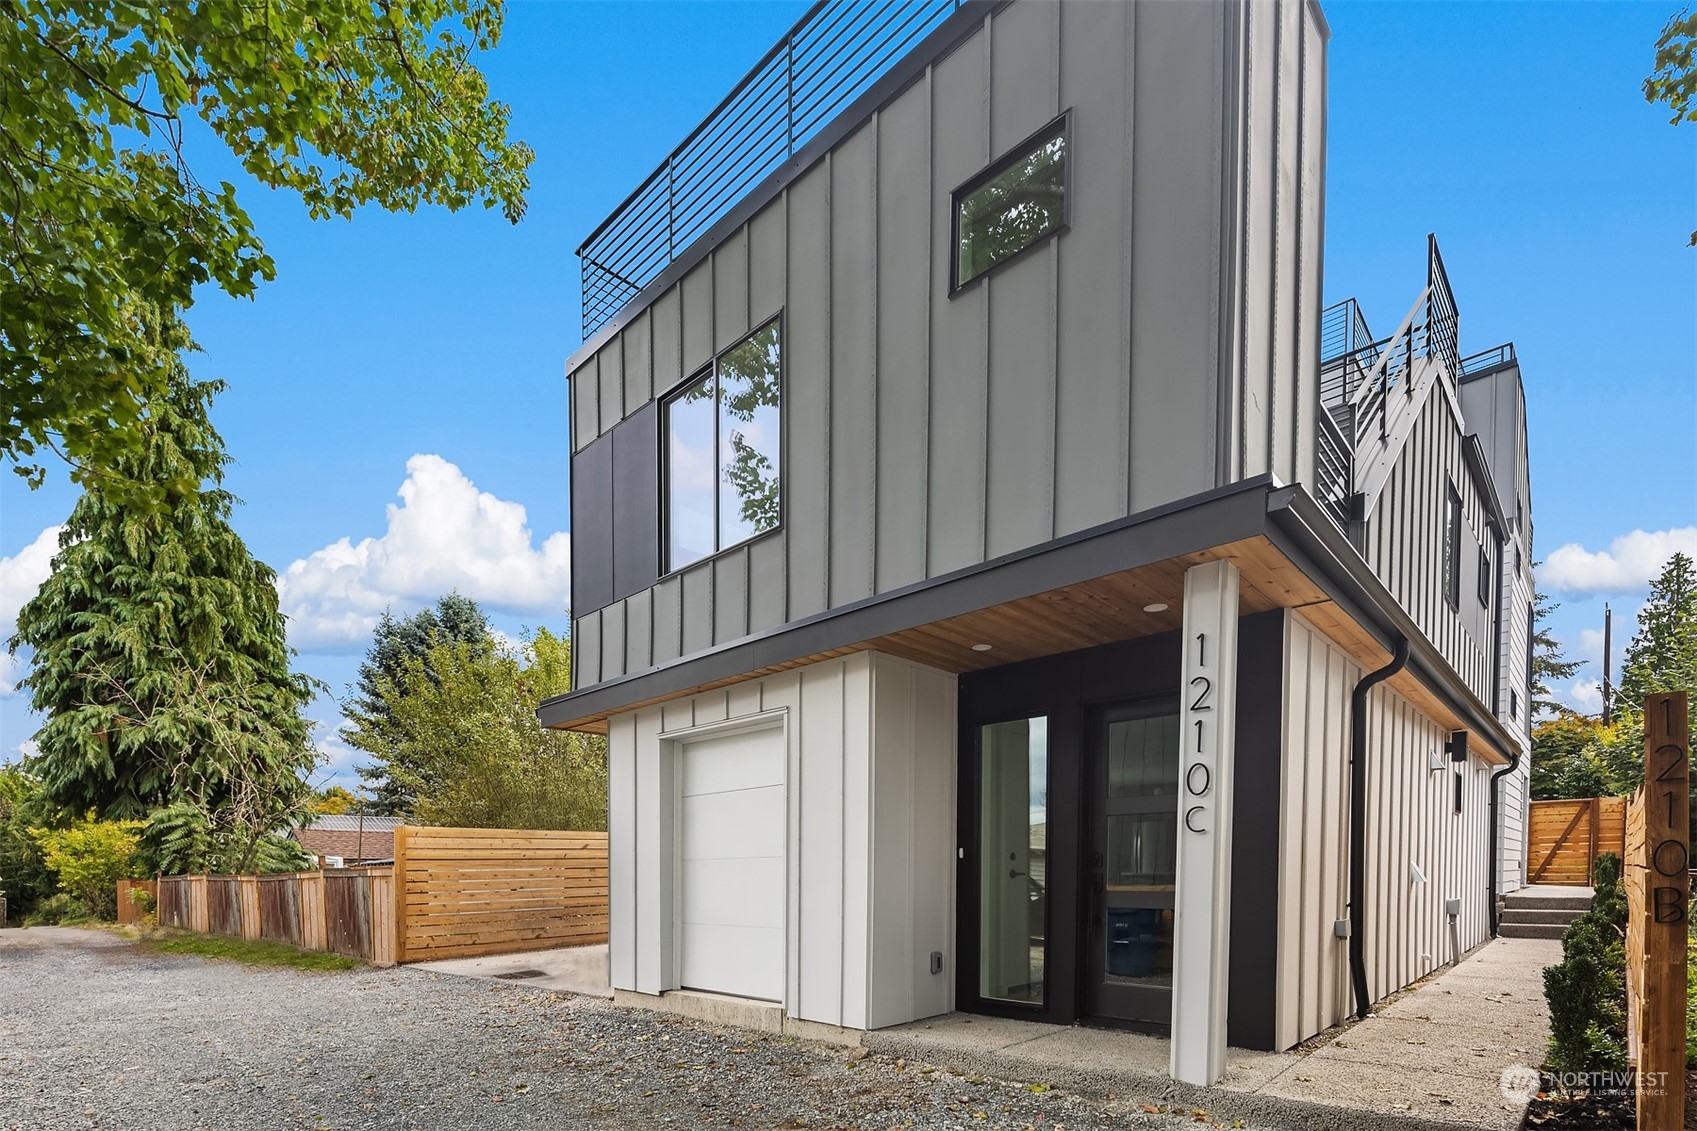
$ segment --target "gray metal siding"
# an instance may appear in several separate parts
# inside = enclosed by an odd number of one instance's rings
[[[619,600],[650,588],[660,575],[660,516],[654,502],[658,496],[658,404],[651,401],[612,430],[605,439],[611,442],[611,524],[605,536],[610,537],[612,557],[612,597]],[[579,522],[574,498],[574,533],[592,537],[599,532],[593,521]]]
[[[574,377],[574,420],[579,452],[641,396],[662,397],[771,313],[784,313],[783,529],[736,555],[740,565],[691,570],[650,608],[653,664],[986,560],[1218,486],[1222,422],[1241,430],[1244,401],[1221,392],[1222,372],[1251,368],[1266,385],[1254,398],[1261,458],[1288,481],[1303,461],[1295,377],[1318,332],[1300,319],[1318,300],[1318,123],[1323,31],[1310,4],[1289,0],[1250,13],[1229,6],[1014,0],[851,130],[591,355]],[[1061,113],[1069,113],[1070,228],[951,296],[951,192]],[[1254,132],[1268,168],[1247,184],[1234,170],[1244,154],[1225,142]],[[1225,77],[1245,67],[1260,94],[1225,97]],[[1238,324],[1253,310],[1259,339],[1248,362]],[[1300,234],[1275,245],[1273,223],[1293,225]],[[583,516],[574,516],[574,538],[596,536]],[[1265,241],[1253,254],[1241,246],[1246,229]],[[1252,224],[1236,210],[1253,198]],[[737,592],[720,592],[739,569]]]
[[[1486,507],[1467,469],[1462,452],[1462,425],[1440,383],[1434,383],[1391,473],[1374,504],[1365,533],[1364,557],[1394,596],[1483,704],[1493,702],[1492,630],[1476,595],[1478,543],[1486,536]],[[1452,609],[1444,595],[1444,519],[1446,494],[1452,484],[1462,500],[1461,582],[1458,606]]]
[[[614,441],[612,437],[604,437],[587,446],[572,462],[572,507],[574,522],[572,584],[573,608],[587,613],[608,604],[614,597],[614,558],[612,537],[614,497],[613,483]]]

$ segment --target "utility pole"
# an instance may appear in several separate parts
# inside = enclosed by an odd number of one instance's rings
[[[1602,720],[1604,725],[1610,725],[1612,717],[1611,653],[1612,611],[1609,605],[1605,602],[1605,622],[1603,638]]]

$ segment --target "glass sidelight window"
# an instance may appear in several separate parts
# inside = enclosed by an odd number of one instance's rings
[[[980,914],[979,992],[982,998],[1041,1006],[1045,1000],[1047,953],[1047,865],[1048,719],[1040,717],[983,726],[979,738]]]
[[[779,526],[780,516],[781,351],[779,321],[775,319],[720,356],[709,370],[671,396],[664,405],[667,570],[675,570]]]

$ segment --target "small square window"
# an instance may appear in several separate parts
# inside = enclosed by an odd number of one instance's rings
[[[1000,159],[953,194],[955,250],[951,286],[957,290],[1065,227],[1068,222],[1068,119],[1065,115]]]

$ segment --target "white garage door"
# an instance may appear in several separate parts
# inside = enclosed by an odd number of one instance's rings
[[[678,752],[682,781],[680,805],[680,983],[683,987],[781,1002],[784,987],[785,827],[783,731],[781,727],[689,742]]]

